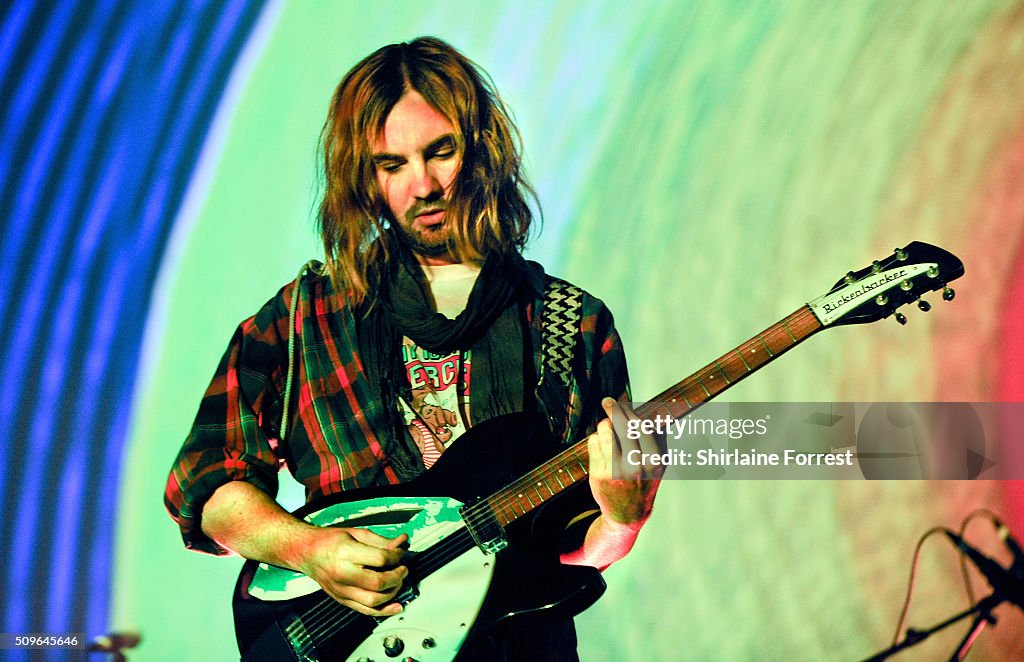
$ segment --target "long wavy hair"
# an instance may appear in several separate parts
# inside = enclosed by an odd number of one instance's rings
[[[458,260],[479,263],[489,254],[507,255],[521,250],[527,240],[533,215],[527,200],[538,200],[525,175],[521,160],[521,138],[486,72],[447,43],[434,37],[420,37],[410,42],[387,45],[365,58],[346,74],[335,91],[321,137],[324,194],[319,207],[319,228],[325,249],[327,270],[337,291],[346,293],[354,305],[364,301],[374,280],[372,274],[387,268],[395,253],[389,241],[379,241],[394,220],[378,185],[371,144],[381,135],[388,114],[405,93],[413,89],[452,124],[462,151],[461,165],[448,201],[445,217],[451,228],[451,252]]]

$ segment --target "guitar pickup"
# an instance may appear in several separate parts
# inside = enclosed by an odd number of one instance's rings
[[[463,506],[460,510],[467,528],[477,546],[486,554],[494,554],[508,546],[508,540],[504,529],[489,510],[482,512],[475,512],[467,518],[467,506]]]

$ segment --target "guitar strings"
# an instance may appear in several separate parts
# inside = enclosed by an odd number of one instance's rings
[[[298,627],[304,627],[311,638],[316,639],[339,627],[343,627],[362,615],[327,596],[304,614],[299,623],[293,623],[285,628],[292,635],[297,634]],[[422,567],[416,574],[424,578],[473,546],[473,542],[467,530],[463,536],[450,536],[442,539],[432,547],[428,548],[417,560],[422,562]],[[498,495],[500,491],[495,495],[463,510],[463,521],[442,526],[440,531],[432,534],[432,538],[444,535],[449,531],[453,531],[480,523],[489,515],[494,516],[487,510],[488,503]],[[559,457],[572,453],[577,449],[571,448],[560,453]],[[501,490],[506,491],[522,482],[522,479]],[[583,473],[580,478],[574,478],[574,482],[587,475],[584,467],[581,463]],[[551,470],[543,470],[540,474],[555,475]],[[536,507],[531,500],[531,506]]]
[[[424,556],[417,559],[422,561],[422,571],[418,573],[422,579],[474,545],[468,531],[461,537],[448,534],[470,526],[481,524],[489,516],[494,517],[487,505],[502,491],[521,487],[522,478],[492,496],[464,509],[462,521],[442,525],[439,529],[432,533],[432,537],[446,536],[423,552]],[[293,623],[285,628],[291,634],[297,634],[297,629],[303,627],[312,638],[317,638],[338,627],[343,627],[353,620],[364,615],[339,603],[328,596],[304,613],[298,623]],[[558,457],[566,455],[575,449],[571,448],[560,453]],[[582,479],[586,474],[585,468],[581,463],[582,476],[574,481]],[[536,507],[531,500],[531,506]],[[340,609],[342,613],[335,613]],[[550,475],[550,471],[544,470]]]
[[[509,524],[567,488],[558,474],[571,462],[579,463],[582,475],[577,477],[567,470],[571,486],[590,474],[582,459],[590,459],[586,442],[582,441],[572,445],[547,462],[477,503],[463,509],[463,521],[442,525],[431,534],[438,542],[427,546],[417,559],[421,580],[473,546],[473,542],[467,529],[462,536],[457,535],[460,529],[482,523],[489,518],[497,518],[496,508]],[[814,314],[807,305],[715,361],[709,365],[665,391],[658,398],[683,395],[688,404],[692,401],[684,395],[696,385],[709,392],[703,381],[713,378],[715,371],[720,372],[727,382],[726,388],[737,380],[729,381],[723,362],[730,368],[737,368],[737,361],[730,354],[739,357],[746,369],[741,378],[761,367],[822,328],[820,324],[806,333],[801,324]],[[327,596],[284,629],[294,636],[300,626],[314,640],[364,615]],[[768,352],[768,358],[751,370],[741,353],[759,340]],[[786,341],[778,352],[772,352],[767,341],[781,337]],[[724,388],[703,398],[695,397],[687,413],[719,393]],[[529,495],[530,488],[536,491],[541,504],[534,504]],[[531,506],[528,510],[513,494],[522,495]],[[798,325],[799,339],[787,325],[791,322]],[[560,488],[556,492],[549,484],[552,477],[558,482]],[[542,484],[551,493],[547,498],[538,490]],[[522,515],[516,515],[515,504],[523,511]],[[666,405],[660,405],[670,412]]]
[[[449,535],[424,551],[424,556],[418,557],[419,566],[416,573],[421,579],[427,576],[473,546],[473,542],[466,527],[481,524],[491,514],[487,504],[501,492],[464,509],[462,521],[441,526],[439,531],[431,533],[434,538],[464,529],[464,536]],[[316,639],[338,628],[343,627],[363,615],[339,603],[331,597],[327,596],[304,613],[298,622],[293,623],[285,628],[290,635],[296,635],[300,627],[305,629],[310,638]],[[581,463],[582,476],[574,481],[579,480],[586,475],[585,469]],[[559,455],[564,456],[574,449],[569,449]],[[545,470],[542,474],[554,475],[551,471]],[[522,479],[505,488],[516,486]]]
[[[463,521],[446,526],[442,525],[441,530],[455,530],[462,529],[463,536],[452,535],[442,539],[432,547],[423,552],[424,556],[416,558],[418,565],[416,574],[421,580],[457,556],[472,548],[474,542],[465,527],[482,523],[485,518],[494,514],[489,511],[488,503],[501,493],[522,482],[520,479],[487,499],[467,507],[463,512]],[[364,615],[339,603],[329,596],[326,597],[304,613],[299,622],[293,622],[284,628],[289,635],[297,635],[299,628],[303,628],[311,639],[315,640],[339,628],[344,627]],[[558,457],[572,453],[576,449],[573,447],[560,453]],[[544,469],[541,474],[554,475],[553,471]],[[582,464],[583,476],[573,481],[582,479],[587,474]],[[434,536],[443,535],[435,532]],[[414,569],[410,567],[411,575]],[[536,470],[530,474],[537,474]]]
[[[439,542],[427,546],[421,554],[414,562],[409,564],[411,573],[415,572],[420,579],[424,578],[473,546],[473,541],[465,527],[472,521],[479,522],[481,514],[479,510],[469,506],[464,512],[463,520],[443,524],[431,532],[430,538],[439,538]],[[327,596],[304,613],[298,622],[290,624],[285,628],[289,634],[296,635],[299,628],[304,628],[311,638],[318,638],[333,629],[344,626],[363,615],[339,603],[331,597]],[[462,530],[463,536],[456,535]]]

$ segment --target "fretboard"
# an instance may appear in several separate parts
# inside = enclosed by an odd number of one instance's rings
[[[680,418],[688,414],[823,328],[809,307],[805,306],[666,390],[635,410],[640,419],[652,418],[659,414]],[[567,488],[588,476],[588,443],[583,439],[476,506],[488,508],[501,525],[505,526],[532,511]]]

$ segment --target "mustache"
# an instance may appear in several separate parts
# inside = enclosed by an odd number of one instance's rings
[[[405,216],[407,221],[411,222],[419,215],[427,211],[433,212],[436,211],[443,211],[447,209],[447,201],[443,199],[428,201],[418,201],[406,212]]]

